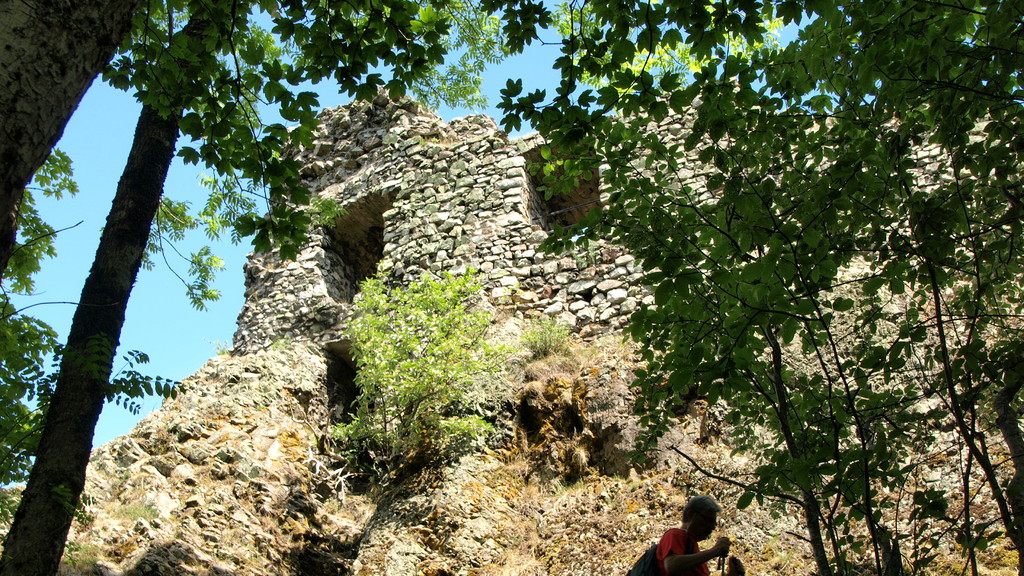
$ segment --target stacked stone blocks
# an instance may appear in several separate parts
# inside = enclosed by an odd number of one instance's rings
[[[647,295],[632,257],[619,247],[599,244],[582,253],[553,255],[539,250],[552,222],[585,213],[600,200],[596,185],[568,199],[577,206],[552,203],[539,192],[531,170],[539,138],[510,139],[489,117],[473,116],[446,123],[409,100],[394,102],[383,98],[323,112],[320,130],[311,147],[292,152],[303,162],[303,174],[311,190],[346,210],[331,228],[316,231],[295,261],[283,261],[272,253],[253,254],[246,266],[246,302],[240,314],[234,342],[236,355],[265,348],[280,340],[310,340],[325,345],[344,340],[343,329],[360,281],[379,270],[402,278],[479,270],[490,301],[528,316],[550,315],[585,338],[619,330]]]

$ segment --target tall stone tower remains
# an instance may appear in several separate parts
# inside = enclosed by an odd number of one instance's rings
[[[297,152],[308,187],[324,200],[336,202],[346,212],[328,229],[317,231],[295,261],[283,261],[274,254],[255,254],[246,265],[246,302],[240,314],[234,340],[235,354],[245,354],[284,339],[308,339],[323,346],[344,348],[342,330],[360,281],[380,271],[399,277],[479,270],[492,303],[509,306],[525,315],[550,315],[585,338],[620,329],[645,296],[632,257],[614,246],[594,247],[585,253],[553,255],[538,250],[555,226],[570,226],[602,201],[596,176],[569,195],[546,198],[538,186],[539,138],[511,139],[484,115],[461,118],[446,123],[410,100],[394,102],[383,97],[324,112],[313,146]]]

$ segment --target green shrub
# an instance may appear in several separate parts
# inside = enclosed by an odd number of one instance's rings
[[[128,521],[134,521],[139,519],[152,520],[158,519],[161,516],[159,511],[155,506],[132,503],[130,504],[124,504],[118,507],[115,512],[115,516]]]
[[[499,350],[484,341],[483,336],[491,321],[491,315],[481,310],[470,310],[469,303],[482,290],[473,273],[458,277],[447,276],[442,280],[423,279],[404,288],[391,286],[377,277],[364,282],[348,332],[357,369],[355,382],[360,392],[351,421],[334,426],[333,433],[342,448],[369,461],[380,475],[443,457],[453,448],[480,437],[490,429],[490,425],[471,411],[470,400],[475,379],[499,371]]]
[[[569,342],[570,330],[568,326],[559,323],[550,317],[546,316],[532,322],[530,326],[525,330],[521,338],[522,345],[530,352],[532,359],[538,359],[558,354],[566,354],[569,350]]]
[[[271,343],[270,350],[277,352],[281,352],[286,350],[292,346],[293,342],[289,336],[284,338],[280,338]]]

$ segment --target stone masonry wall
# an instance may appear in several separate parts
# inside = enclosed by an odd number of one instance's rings
[[[246,266],[246,301],[239,317],[234,342],[236,355],[263,349],[280,340],[309,340],[322,345],[339,342],[358,282],[380,270],[402,279],[426,273],[460,273],[471,268],[480,271],[491,301],[528,316],[549,315],[586,338],[620,329],[647,295],[632,257],[616,246],[596,246],[586,253],[553,255],[538,251],[551,223],[569,224],[597,203],[599,190],[593,185],[568,197],[546,201],[538,191],[528,169],[539,141],[535,138],[512,140],[488,117],[473,116],[446,123],[409,100],[394,102],[383,98],[322,112],[320,130],[311,147],[297,152],[308,186],[322,198],[337,203],[347,211],[331,228],[317,231],[295,261],[283,261],[271,253],[254,254]]]

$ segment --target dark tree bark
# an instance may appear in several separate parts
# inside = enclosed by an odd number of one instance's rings
[[[995,396],[994,405],[997,416],[996,422],[1009,449],[1013,472],[1006,485],[1006,498],[1011,511],[1012,522],[1006,527],[1008,536],[1018,551],[1018,574],[1024,574],[1024,434],[1020,428],[1017,408],[1019,403],[1014,400],[1020,391],[1024,382],[1013,373]]]
[[[25,185],[40,166],[62,134],[68,120],[95,76],[112,57],[117,46],[128,31],[140,0],[0,0],[0,278],[6,269],[15,245],[18,213]]]
[[[48,409],[36,459],[20,504],[5,542],[3,556],[0,560],[0,576],[53,576],[57,572],[74,511],[83,490],[95,427],[105,400],[114,356],[119,340],[129,296],[138,273],[153,221],[159,205],[167,172],[174,153],[179,130],[177,117],[163,118],[149,106],[144,106],[139,118],[132,147],[92,266],[75,313],[54,394]]]
[[[763,332],[771,350],[772,365],[773,371],[771,379],[775,396],[774,406],[787,450],[791,456],[798,459],[803,457],[802,450],[790,422],[789,393],[783,379],[783,364],[782,350],[772,327],[766,327]],[[820,576],[832,576],[833,572],[832,567],[829,563],[821,526],[822,511],[818,499],[811,491],[801,488],[801,503],[807,525],[808,537]]]

